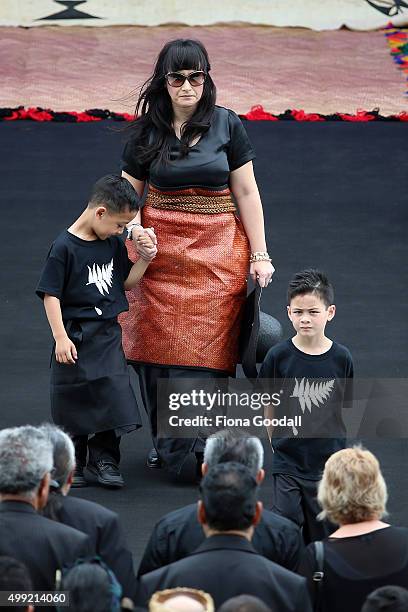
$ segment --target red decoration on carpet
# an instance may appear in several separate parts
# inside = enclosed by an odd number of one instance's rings
[[[372,121],[408,121],[408,112],[402,111],[396,115],[384,116],[379,113],[379,109],[374,109],[370,111],[362,110],[357,110],[355,115],[344,113],[336,113],[329,115],[323,115],[319,113],[307,113],[301,109],[292,109],[276,115],[268,112],[260,105],[255,105],[248,113],[239,116],[244,120],[255,121],[287,121],[310,122],[333,121],[365,122]],[[15,108],[0,108],[0,121],[28,120],[42,122],[50,121],[79,123],[105,120],[124,121],[129,122],[134,120],[134,116],[127,113],[118,113],[107,110],[93,109],[82,112],[69,111],[71,112],[57,111],[36,107],[27,109],[22,106]]]
[[[250,111],[243,116],[248,120],[259,120],[276,121],[280,119],[272,114],[265,111],[261,105],[257,105],[252,107]]]
[[[295,109],[291,111],[292,116],[294,117],[296,121],[324,121],[325,119],[323,116],[316,113],[305,113],[305,111],[301,110],[295,110]]]
[[[376,119],[376,116],[372,113],[368,113],[367,111],[361,110],[357,110],[357,111],[356,115],[344,114],[339,114],[339,115],[344,121],[359,122],[365,122],[372,121]]]

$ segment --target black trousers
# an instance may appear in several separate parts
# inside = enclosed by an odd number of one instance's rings
[[[280,474],[272,474],[273,500],[272,510],[277,513],[291,520],[302,528],[303,536],[305,544],[315,541],[324,539],[336,530],[336,527],[326,520],[320,521],[316,518],[321,509],[317,501],[317,487],[318,481],[301,478],[296,476],[278,473]]]
[[[229,377],[226,372],[173,367],[161,367],[130,362],[138,375],[142,399],[149,419],[153,444],[168,470],[179,474],[185,460],[190,452],[203,453],[205,444],[205,438],[184,439],[180,438],[158,438],[157,433],[158,403],[158,379],[171,379],[173,383],[175,379],[197,379],[208,380]]]
[[[121,437],[116,435],[115,430],[108,430],[106,431],[97,433],[91,437],[87,435],[73,435],[72,438],[75,448],[76,462],[78,466],[85,466],[87,462],[87,455],[89,449],[89,463],[94,464],[100,459],[115,462],[118,466],[120,462],[120,445]]]

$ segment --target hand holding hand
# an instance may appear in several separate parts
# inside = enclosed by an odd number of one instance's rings
[[[153,228],[146,228],[138,227],[134,229],[132,234],[134,243],[138,254],[141,258],[147,261],[152,261],[157,253],[157,239]]]

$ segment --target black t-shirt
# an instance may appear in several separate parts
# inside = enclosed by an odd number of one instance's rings
[[[197,144],[190,147],[187,157],[179,158],[180,142],[176,135],[172,134],[171,153],[171,159],[173,163],[167,164],[159,163],[156,158],[150,165],[139,163],[135,145],[140,144],[130,139],[125,148],[122,158],[122,170],[138,180],[148,180],[150,184],[160,189],[170,189],[197,186],[216,190],[226,188],[229,182],[229,173],[255,158],[255,154],[245,129],[239,117],[231,110],[216,106],[211,121],[210,128],[201,137]]]
[[[133,263],[128,257],[124,241],[118,236],[112,236],[104,240],[86,241],[64,230],[57,238],[50,248],[36,291],[37,295],[43,299],[45,293],[60,298],[62,313],[64,321],[75,319],[109,319],[116,318],[119,313],[128,310],[128,302],[125,294],[124,283],[128,276]]]
[[[406,528],[389,526],[363,535],[341,538],[329,538],[324,540],[324,574],[321,607],[322,612],[359,612],[368,594],[381,586],[394,585],[408,588],[408,532]],[[306,549],[298,571],[302,575],[306,577],[311,596],[313,601],[316,593],[316,584],[313,580],[313,573],[317,570],[314,547],[311,543]]]
[[[272,446],[274,451],[272,472],[287,474],[309,479],[319,479],[327,459],[332,453],[345,447],[345,428],[342,418],[342,409],[351,406],[352,396],[353,361],[350,352],[346,347],[334,342],[329,350],[320,355],[309,355],[298,349],[290,339],[271,348],[267,354],[261,368],[259,378],[271,380],[269,391],[278,392],[284,390],[280,407],[275,410],[275,417],[279,418],[286,414],[290,419],[299,414],[302,418],[302,427],[297,432],[280,427],[273,430]]]

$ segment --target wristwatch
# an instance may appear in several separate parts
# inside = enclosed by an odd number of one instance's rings
[[[144,227],[139,223],[134,223],[127,227],[127,240],[132,240],[132,232],[134,228],[134,227],[138,226],[140,227]]]

